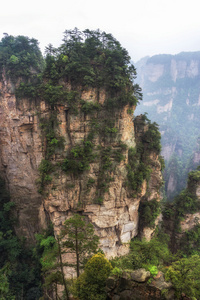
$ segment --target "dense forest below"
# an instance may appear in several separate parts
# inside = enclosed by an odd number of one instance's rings
[[[121,278],[125,272],[140,269],[148,271],[148,279],[147,286],[153,284],[155,276],[161,271],[166,281],[172,283],[173,296],[168,298],[168,289],[163,289],[160,299],[180,299],[185,295],[194,299],[200,299],[200,233],[199,216],[200,204],[197,191],[200,180],[200,169],[188,173],[188,186],[177,195],[172,203],[164,201],[159,204],[155,198],[151,201],[143,201],[139,209],[140,225],[154,229],[154,235],[150,241],[141,238],[140,234],[130,242],[130,250],[128,255],[108,260],[99,246],[99,240],[94,231],[93,225],[82,216],[75,214],[64,223],[63,229],[58,236],[54,234],[53,225],[50,221],[47,228],[35,235],[35,245],[27,245],[26,239],[22,236],[17,236],[15,232],[18,222],[15,213],[16,204],[10,200],[10,196],[2,172],[0,182],[0,299],[28,299],[70,299],[72,294],[74,299],[89,300],[102,300],[110,299],[106,292],[106,281],[108,277]],[[39,98],[45,100],[51,108],[52,112],[48,122],[41,122],[41,126],[46,138],[45,156],[40,165],[39,170],[38,191],[44,197],[46,186],[52,181],[51,174],[54,167],[51,160],[58,149],[63,149],[63,139],[55,129],[57,118],[56,103],[68,103],[72,111],[77,112],[77,93],[82,87],[104,89],[107,96],[106,109],[111,111],[115,108],[128,107],[128,114],[134,114],[132,109],[142,98],[142,91],[138,84],[134,83],[136,76],[136,69],[130,62],[130,58],[127,52],[113,36],[104,32],[86,30],[82,32],[76,29],[69,31],[65,31],[63,44],[57,49],[50,45],[46,48],[45,58],[43,58],[36,40],[21,36],[16,37],[5,35],[0,44],[0,60],[1,80],[10,79],[13,84],[13,89],[18,101],[24,97],[32,101]],[[153,151],[160,161],[160,165],[164,168],[164,162],[159,156],[161,148],[160,141],[161,136],[158,130],[158,125],[152,122],[144,115],[141,120],[146,131],[140,135],[141,141],[136,149],[130,147],[127,168],[127,178],[126,187],[134,194],[140,193],[143,181],[148,181],[152,172],[147,154]],[[96,129],[108,137],[116,135],[116,129],[112,123],[104,120],[106,125],[102,129],[96,128],[98,124],[93,123],[93,130],[88,138],[81,145],[73,147],[65,159],[57,165],[64,172],[72,174],[76,177],[88,170],[91,162],[94,160],[93,141]],[[101,153],[102,165],[100,187],[100,193],[94,202],[102,206],[103,196],[112,180],[108,175],[107,171],[112,165],[110,158],[111,149],[107,148]],[[69,266],[75,269],[77,279],[66,279],[63,269],[65,265],[62,258],[67,253],[74,253],[77,261]],[[100,106],[83,101],[80,103],[82,111],[89,113],[100,110]],[[116,164],[124,160],[123,151],[127,146],[120,142],[120,150],[112,154]],[[195,224],[188,230],[184,231],[182,223],[188,215],[195,216]],[[162,212],[163,219],[155,226],[155,221]],[[66,82],[70,82],[71,90],[66,90]],[[88,190],[94,182],[91,178],[88,182]]]

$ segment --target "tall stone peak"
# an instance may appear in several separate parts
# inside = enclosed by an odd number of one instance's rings
[[[94,89],[81,92],[80,96],[81,102],[77,106],[76,112],[62,103],[56,105],[58,124],[56,131],[64,139],[64,148],[57,150],[50,159],[51,163],[54,167],[50,173],[51,178],[43,188],[42,194],[38,192],[40,174],[39,170],[41,162],[45,159],[46,138],[43,132],[43,122],[47,122],[51,114],[51,107],[44,101],[37,100],[31,101],[25,98],[16,100],[11,81],[2,80],[1,85],[0,110],[0,170],[7,183],[12,199],[16,204],[16,212],[19,222],[16,228],[18,234],[26,236],[29,240],[33,240],[35,234],[51,220],[54,226],[55,234],[59,233],[65,220],[75,213],[79,213],[86,216],[93,225],[100,238],[100,246],[109,258],[127,253],[127,243],[139,233],[139,215],[138,211],[141,201],[150,201],[154,199],[160,200],[159,188],[162,180],[159,158],[156,151],[147,151],[146,154],[149,158],[150,178],[142,180],[140,188],[135,192],[130,189],[127,182],[127,166],[129,162],[129,149],[135,149],[142,141],[143,134],[148,130],[148,126],[140,116],[134,121],[128,105],[118,109],[113,108],[109,113],[105,105],[106,100],[104,90],[99,93]],[[91,142],[94,156],[85,171],[78,174],[63,171],[58,165],[66,159],[66,155],[73,149],[78,150],[83,141],[87,141],[88,135],[94,127],[102,126],[108,119],[113,124],[103,128],[106,132],[100,132],[102,128],[98,129]],[[88,115],[83,109],[83,103],[93,104],[98,103],[101,108]],[[147,238],[151,237],[154,229],[149,229]],[[141,158],[136,158],[139,165]],[[142,232],[145,236],[145,228]]]
[[[132,119],[137,102],[141,99],[141,88],[132,81],[136,76],[135,68],[131,63],[127,52],[113,36],[104,32],[86,30],[82,33],[76,28],[65,32],[64,42],[57,50],[48,45],[45,63],[39,54],[36,42],[20,36],[16,38],[8,36],[1,40],[1,48],[3,59],[0,63],[1,78],[0,85],[0,171],[6,182],[12,199],[16,203],[15,212],[18,222],[16,229],[18,235],[25,236],[28,242],[33,242],[35,234],[52,222],[55,236],[59,234],[66,219],[77,213],[85,216],[88,222],[92,223],[100,240],[100,247],[109,258],[128,253],[128,242],[137,235],[145,236],[149,240],[154,233],[154,224],[159,218],[160,187],[162,183],[160,151],[160,134],[156,125],[143,116]]]

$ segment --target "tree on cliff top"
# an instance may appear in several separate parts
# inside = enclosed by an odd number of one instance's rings
[[[0,65],[1,73],[3,68],[5,69],[7,75],[14,79],[21,77],[26,80],[32,74],[37,72],[41,72],[44,65],[44,60],[40,51],[37,40],[33,39],[23,36],[19,36],[15,37],[11,35],[5,35],[0,42]]]
[[[94,31],[87,29],[82,32],[76,28],[73,30],[66,30],[64,36],[63,43],[57,50],[50,45],[46,49],[46,68],[43,75],[53,84],[57,84],[61,78],[69,82],[73,88],[74,87],[81,86],[85,88],[90,87],[101,88],[105,89],[109,97],[118,99],[121,105],[130,103],[135,105],[137,101],[142,99],[141,89],[137,84],[133,84],[133,82],[136,77],[136,69],[131,63],[129,54],[112,35],[98,30]]]
[[[50,43],[46,48],[45,67],[38,77],[31,82],[31,75],[30,67],[35,70],[41,72],[43,63],[39,49],[36,40],[20,36],[15,38],[11,36],[5,36],[0,43],[0,66],[6,67],[7,73],[11,75],[11,70],[15,77],[23,77],[29,80],[26,86],[22,83],[18,97],[36,97],[45,99],[45,90],[47,86],[53,90],[66,89],[66,81],[71,87],[70,91],[89,88],[104,89],[110,102],[112,109],[113,106],[136,105],[139,100],[142,100],[142,95],[141,88],[133,82],[136,77],[136,69],[131,63],[129,54],[112,35],[98,30],[94,31],[87,29],[81,32],[76,28],[73,30],[66,30],[64,36],[63,42],[60,47],[54,48]],[[14,44],[24,44],[24,48],[19,48]],[[63,97],[57,97],[57,101],[63,101]],[[30,65],[30,57],[32,65]]]

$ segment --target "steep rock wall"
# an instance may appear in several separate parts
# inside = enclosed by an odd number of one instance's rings
[[[64,139],[64,148],[57,151],[51,158],[51,163],[55,166],[51,180],[45,187],[42,196],[38,191],[39,166],[45,155],[46,141],[42,131],[41,120],[47,118],[51,113],[51,107],[43,101],[36,100],[32,101],[25,99],[16,100],[12,83],[5,80],[1,81],[0,112],[0,170],[6,180],[12,199],[16,204],[16,213],[20,224],[16,229],[18,234],[26,236],[30,242],[34,240],[34,234],[44,227],[50,219],[54,226],[55,234],[59,233],[65,220],[77,212],[86,216],[93,225],[100,238],[100,246],[109,258],[129,252],[127,244],[138,232],[139,217],[138,210],[142,196],[150,201],[155,197],[159,203],[160,198],[159,187],[162,180],[158,155],[152,152],[150,156],[151,174],[149,182],[144,180],[140,189],[137,193],[133,193],[127,186],[127,176],[128,148],[137,146],[132,115],[127,111],[130,107],[126,106],[117,110],[113,109],[112,114],[108,114],[105,108],[90,115],[83,112],[79,103],[76,113],[65,104],[56,105],[58,124],[57,131]],[[93,143],[95,158],[90,164],[90,168],[77,176],[63,171],[59,166],[65,157],[67,152],[74,146],[79,145],[88,135],[93,125],[91,125],[93,120],[105,120],[110,118],[116,130],[115,134],[108,132],[107,136],[94,135]],[[106,188],[103,193],[99,187],[100,173],[102,174],[102,151],[106,148],[111,150],[109,161],[113,166],[104,174],[110,178]],[[95,90],[80,91],[80,99],[89,102],[97,102],[102,106],[106,100],[104,90],[99,93]],[[119,152],[123,153],[123,159],[117,162],[114,156]],[[126,149],[119,148],[121,143],[126,144]],[[148,236],[153,234],[153,228]]]

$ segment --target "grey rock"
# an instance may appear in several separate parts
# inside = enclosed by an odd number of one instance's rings
[[[139,282],[143,282],[147,281],[150,276],[150,272],[145,270],[146,269],[142,268],[137,270],[136,270],[132,272],[131,273],[130,275],[132,280]]]

